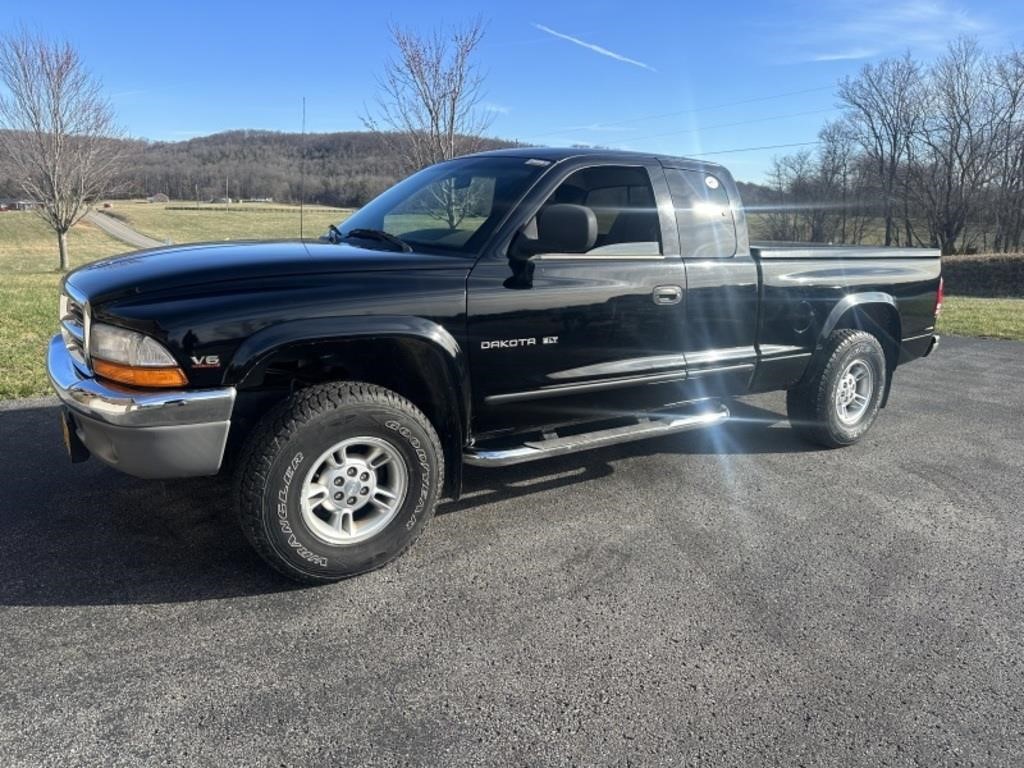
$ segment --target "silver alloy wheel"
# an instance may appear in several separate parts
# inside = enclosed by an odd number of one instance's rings
[[[314,463],[302,486],[301,507],[302,520],[313,535],[328,545],[350,545],[366,540],[383,530],[395,516],[405,500],[408,487],[408,474],[404,460],[397,448],[384,439],[368,436],[345,439],[324,452]]]
[[[849,363],[841,376],[836,390],[835,401],[836,412],[840,421],[850,427],[860,421],[867,411],[872,399],[874,382],[873,374],[870,366],[865,360],[858,358]]]

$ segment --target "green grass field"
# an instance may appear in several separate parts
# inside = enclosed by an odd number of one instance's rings
[[[58,283],[56,238],[34,214],[22,212],[0,212],[0,399],[38,395],[48,392],[43,361],[47,339],[56,331],[57,293]],[[108,210],[151,236],[181,242],[251,238],[286,238],[298,235],[298,209],[281,206],[241,205],[224,211],[224,206],[179,210],[180,203],[166,205],[118,201]],[[939,327],[941,333],[1024,340],[1024,299],[989,299],[947,295]],[[68,235],[72,267],[132,249],[84,221]],[[325,231],[327,224],[342,221],[351,211],[313,206],[305,211],[307,237]]]
[[[946,296],[938,326],[940,333],[945,334],[986,337],[1003,339],[1024,340],[1024,299],[1016,298],[997,299],[955,296]]]
[[[114,201],[110,208],[100,209],[104,213],[115,216],[142,233],[158,240],[179,243],[247,239],[298,238],[300,229],[299,207],[276,204],[199,205],[186,202],[156,203],[152,204],[141,201]],[[310,205],[304,207],[302,228],[306,238],[316,237],[325,233],[329,224],[337,224],[351,214],[351,210]]]
[[[1,212],[0,217],[0,400],[48,393],[43,359],[47,341],[57,328],[58,262],[56,238],[36,215],[28,212]],[[118,201],[103,212],[120,215],[129,224],[157,239],[190,242],[210,240],[288,238],[298,237],[298,208],[294,206],[240,205],[229,208],[207,206],[189,210],[175,210],[181,203],[165,205]],[[109,236],[88,222],[82,222],[69,233],[69,250],[73,268],[97,259],[133,250],[130,246]],[[306,236],[316,236],[325,231],[328,223],[337,223],[351,214],[349,210],[308,205],[304,213]]]
[[[47,340],[57,327],[58,270],[58,254],[56,238],[35,214],[24,212],[2,212],[0,216],[0,399],[44,394],[47,390],[43,359]],[[73,266],[126,251],[128,246],[112,238],[88,223],[81,223],[68,234],[69,250]]]

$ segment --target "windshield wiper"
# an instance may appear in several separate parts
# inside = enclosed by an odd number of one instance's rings
[[[353,238],[377,240],[383,242],[389,243],[404,252],[410,252],[413,250],[411,246],[400,238],[385,231],[376,229],[362,228],[354,228],[343,235],[340,239],[345,240]]]

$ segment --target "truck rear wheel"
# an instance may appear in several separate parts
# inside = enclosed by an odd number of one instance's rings
[[[318,385],[302,391],[272,411],[254,431],[236,470],[236,492],[241,527],[252,546],[272,566],[290,578],[309,584],[334,581],[378,568],[398,557],[414,543],[433,514],[444,476],[443,454],[436,431],[420,410],[394,392],[371,384],[343,382]]]
[[[787,410],[792,427],[803,437],[811,442],[828,447],[840,447],[855,443],[868,431],[877,416],[885,386],[887,372],[884,352],[877,338],[863,331],[844,329],[832,333],[821,350],[816,354],[803,378],[787,392]]]

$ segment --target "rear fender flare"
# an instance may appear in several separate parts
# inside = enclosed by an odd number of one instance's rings
[[[893,296],[884,292],[865,292],[846,295],[832,308],[821,327],[817,341],[816,347],[820,349],[829,335],[833,332],[840,321],[849,311],[855,308],[871,305],[884,305],[895,309],[898,326],[900,317],[898,303]],[[895,342],[899,344],[901,338],[896,338]]]
[[[845,295],[832,309],[821,327],[816,344],[816,350],[822,348],[826,340],[842,320],[852,309],[882,306],[892,310],[896,323],[896,333],[894,338],[890,340],[893,347],[893,354],[886,353],[887,361],[891,360],[880,407],[885,407],[889,396],[894,371],[899,358],[902,342],[902,320],[896,299],[890,294],[883,292],[864,292]],[[882,340],[884,349],[886,340]]]

